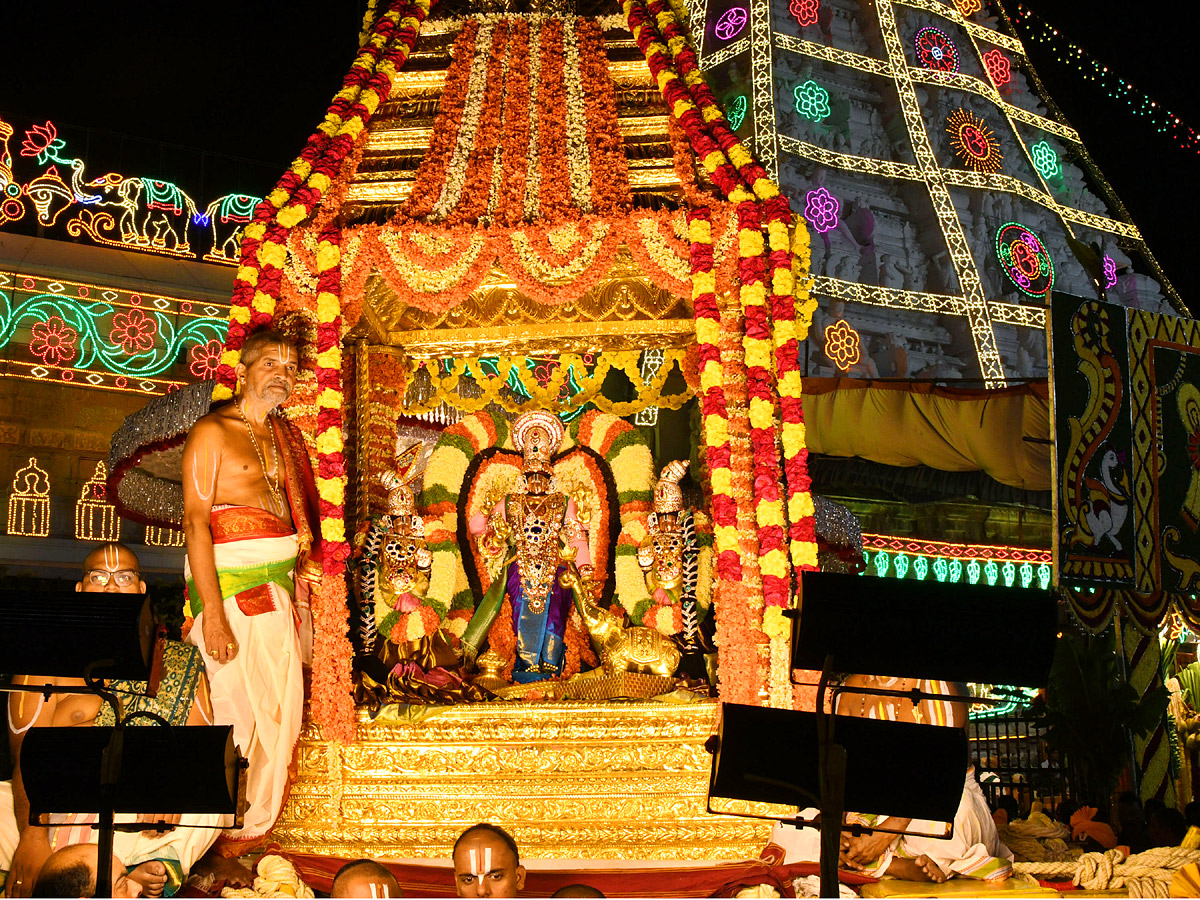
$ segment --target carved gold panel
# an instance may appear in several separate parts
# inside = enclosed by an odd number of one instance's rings
[[[322,740],[315,725],[307,726],[296,751],[299,774],[273,836],[287,849],[344,856],[447,857],[454,841],[466,826],[490,820],[511,830],[527,858],[728,859],[755,856],[766,841],[770,824],[760,820],[705,812],[711,758],[702,745],[714,730],[715,703],[672,706],[648,702],[620,704],[586,703],[477,704],[440,709],[418,723],[360,714],[356,743],[344,746]],[[772,808],[727,803],[726,807],[767,814]]]

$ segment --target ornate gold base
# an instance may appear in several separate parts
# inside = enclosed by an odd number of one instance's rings
[[[768,822],[705,812],[711,757],[702,746],[713,730],[716,704],[708,702],[677,706],[655,702],[469,704],[435,709],[420,722],[370,721],[361,711],[356,744],[341,746],[321,739],[317,727],[308,725],[298,746],[298,777],[273,836],[285,849],[348,857],[449,857],[453,842],[465,827],[488,820],[511,830],[526,858],[731,859],[757,856],[769,834]]]

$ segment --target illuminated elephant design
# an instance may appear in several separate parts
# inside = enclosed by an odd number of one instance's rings
[[[251,220],[255,208],[262,198],[235,193],[224,195],[211,202],[198,220],[198,224],[209,225],[213,238],[210,252],[206,258],[214,260],[237,260],[243,227]]]

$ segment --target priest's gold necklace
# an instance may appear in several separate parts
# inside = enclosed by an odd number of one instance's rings
[[[283,506],[280,487],[277,479],[273,480],[269,473],[263,451],[243,410],[243,404],[235,404],[239,414],[246,428],[263,472],[263,476],[275,505],[276,510],[283,510]],[[280,457],[276,436],[269,420],[265,420],[268,430],[271,434],[275,460],[277,464]]]

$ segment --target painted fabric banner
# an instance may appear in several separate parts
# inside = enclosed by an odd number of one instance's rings
[[[1128,353],[1125,308],[1055,293],[1051,310],[1058,493],[1058,573],[1062,584],[1096,583],[1133,588],[1135,582],[1134,525],[1129,487],[1132,444],[1129,404]]]
[[[1130,309],[1056,294],[1051,309],[1058,495],[1056,552],[1061,587],[1083,625],[1094,631],[1104,630],[1118,606],[1125,609],[1135,627],[1149,634],[1173,608],[1195,628],[1200,618],[1200,321]]]

